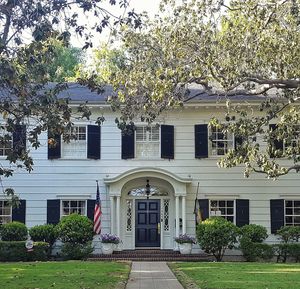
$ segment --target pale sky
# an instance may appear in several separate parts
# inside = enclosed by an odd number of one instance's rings
[[[159,13],[159,4],[161,0],[130,0],[130,9],[128,10],[132,10],[132,8],[138,13],[145,11],[147,12],[150,18],[154,18],[155,14]],[[94,45],[94,47],[97,47],[100,43],[101,42],[106,42],[109,36],[109,29],[107,29],[99,35],[95,36],[93,41]],[[124,10],[120,9],[118,5],[112,6],[108,4],[103,3],[104,7],[108,9],[107,10],[116,15],[120,15],[123,11]],[[79,37],[75,35],[73,35],[71,39],[71,42],[73,46],[82,47],[84,44],[84,40]],[[93,25],[94,21],[96,21],[96,18],[89,15],[90,16],[82,16],[82,18],[85,22],[91,24],[89,25]]]

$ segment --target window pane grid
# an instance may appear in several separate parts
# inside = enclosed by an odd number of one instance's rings
[[[141,126],[136,128],[136,156],[140,158],[145,158],[158,157],[159,155],[160,142],[159,131],[159,127],[154,126],[152,127]]]
[[[210,203],[210,216],[220,216],[228,220],[229,221],[234,222],[234,201],[232,200],[211,200]]]
[[[72,214],[72,213],[76,213],[82,215],[86,215],[86,208],[85,201],[73,200],[69,200],[65,201],[66,200],[62,201],[62,216],[66,216]]]
[[[12,148],[12,138],[11,133],[8,133],[5,128],[6,127],[0,127],[0,156],[6,156],[11,152]]]
[[[233,143],[234,143],[233,139],[233,134],[225,133],[225,135],[222,131],[222,128],[211,127],[211,138],[210,136],[211,141],[211,155],[215,156],[224,155],[231,149],[233,148]]]
[[[69,143],[64,142],[62,148],[62,154],[64,158],[69,158],[73,157],[80,158],[86,158],[86,127],[84,126],[74,126],[72,129],[72,137],[76,137],[74,138],[76,139],[72,138]],[[71,135],[71,133],[68,134]]]
[[[4,224],[8,223],[12,221],[12,211],[11,207],[8,203],[7,201],[0,201],[0,224]]]
[[[286,200],[285,203],[285,225],[290,226],[300,226],[300,200]]]

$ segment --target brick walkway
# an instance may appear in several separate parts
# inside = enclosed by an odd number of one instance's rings
[[[182,285],[178,281],[165,262],[133,262],[131,271],[129,279],[127,284],[126,289],[183,289]]]

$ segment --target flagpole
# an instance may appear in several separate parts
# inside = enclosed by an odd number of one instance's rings
[[[196,226],[198,223],[198,211],[200,208],[199,209],[199,204],[197,204],[198,202],[198,197],[199,187],[199,183],[198,181],[197,188],[194,204],[194,208],[195,220]],[[198,210],[197,208],[198,206]]]

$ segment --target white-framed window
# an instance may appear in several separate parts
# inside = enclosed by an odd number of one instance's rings
[[[0,126],[0,132],[1,140],[3,140],[4,141],[0,141],[0,156],[7,156],[11,151],[13,147],[13,144],[12,137],[11,133],[8,133],[4,126]]]
[[[0,225],[3,224],[10,223],[12,220],[12,208],[8,203],[8,202],[4,200],[0,200]]]
[[[234,135],[230,133],[223,133],[222,131],[222,127],[210,127],[209,139],[210,147],[210,155],[213,156],[221,156],[225,155],[228,151],[229,150],[234,148]]]
[[[86,158],[87,156],[87,129],[85,125],[77,125],[72,128],[72,131],[65,133],[73,136],[69,143],[65,142],[62,142],[62,158],[77,158],[75,159],[82,158]]]
[[[156,158],[160,157],[160,127],[158,126],[149,126],[151,127],[143,126],[137,126],[136,129],[135,138],[136,154],[136,158],[142,158],[147,159],[152,158]]]
[[[300,226],[300,200],[285,200],[285,225],[288,226]]]
[[[210,217],[215,216],[220,216],[234,223],[235,223],[235,201],[233,200],[210,200]]]
[[[71,215],[69,214],[76,213],[82,215],[86,215],[86,201],[84,200],[62,200],[61,203],[61,217]]]

